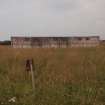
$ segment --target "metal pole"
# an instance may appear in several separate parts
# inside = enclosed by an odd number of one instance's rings
[[[32,62],[30,64],[31,70],[32,82],[33,92],[35,96],[35,81],[34,72],[33,68],[34,70],[33,64],[33,60],[29,61]]]

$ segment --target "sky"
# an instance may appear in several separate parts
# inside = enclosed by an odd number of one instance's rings
[[[11,36],[88,36],[98,35],[102,38],[100,39],[105,39],[105,0],[0,0],[0,40],[5,40],[10,39]]]

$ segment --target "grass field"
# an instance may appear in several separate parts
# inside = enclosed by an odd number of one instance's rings
[[[0,47],[0,105],[105,105],[105,47],[101,46],[96,48],[81,48],[59,49],[15,49],[7,47],[1,46]],[[36,91],[35,98],[33,95],[31,80],[31,75],[26,75],[25,70],[25,60],[30,58],[34,59],[35,70],[34,71],[35,75],[35,79]],[[15,101],[10,101],[13,97]]]

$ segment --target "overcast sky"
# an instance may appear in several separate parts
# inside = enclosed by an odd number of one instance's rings
[[[73,35],[77,36],[86,35],[99,35],[102,37],[100,38],[105,38],[105,0],[0,0],[0,40],[10,39],[8,38],[11,36],[17,35],[26,36],[53,36],[68,35],[73,36]]]

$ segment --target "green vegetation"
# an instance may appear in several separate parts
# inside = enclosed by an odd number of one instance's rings
[[[60,49],[15,49],[1,46],[0,49],[0,105],[105,105],[105,47],[101,46],[96,48],[82,48]],[[36,93],[35,98],[33,95],[31,81],[31,74],[27,75],[25,71],[25,60],[30,58],[34,58],[35,72],[35,77]]]

